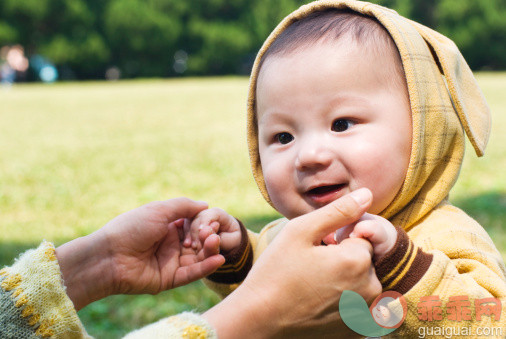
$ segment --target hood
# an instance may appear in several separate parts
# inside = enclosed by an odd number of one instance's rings
[[[407,229],[426,215],[447,197],[458,176],[463,159],[465,143],[464,134],[467,135],[478,156],[482,156],[488,140],[490,131],[490,111],[471,71],[455,44],[448,38],[426,27],[399,15],[394,11],[375,4],[352,0],[350,1],[317,1],[303,6],[289,15],[277,26],[264,43],[257,56],[251,74],[247,107],[247,136],[250,159],[254,178],[264,198],[272,205],[264,181],[258,148],[258,131],[255,113],[255,93],[260,61],[265,52],[280,33],[294,22],[314,12],[331,8],[340,9],[349,9],[377,19],[386,29],[392,37],[401,57],[407,84],[412,115],[412,145],[409,165],[403,185],[391,203],[380,215],[388,219],[396,225]]]

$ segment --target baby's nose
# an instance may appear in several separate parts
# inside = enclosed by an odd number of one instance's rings
[[[314,141],[309,141],[300,146],[295,163],[296,169],[300,171],[310,170],[328,167],[331,163],[334,157],[334,155],[332,151],[322,143],[317,140],[312,140]]]

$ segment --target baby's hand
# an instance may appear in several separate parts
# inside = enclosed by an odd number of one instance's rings
[[[185,230],[185,239],[183,245],[187,247],[192,247],[198,250],[204,242],[206,238],[213,234],[218,234],[220,238],[220,247],[221,251],[227,252],[239,246],[241,241],[241,230],[239,222],[233,217],[223,210],[218,208],[213,208],[201,211],[191,222],[188,233]]]
[[[372,244],[374,252],[374,260],[378,260],[392,249],[397,239],[397,231],[393,225],[388,220],[376,215],[368,214],[366,213],[359,221],[354,224],[346,226],[335,232],[334,239],[336,243],[339,243],[346,238],[362,238],[367,240]]]

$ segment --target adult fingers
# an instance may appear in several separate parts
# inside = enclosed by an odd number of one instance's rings
[[[160,213],[166,217],[168,222],[172,222],[178,219],[183,218],[192,218],[200,212],[208,208],[208,203],[200,201],[196,201],[183,197],[163,201],[155,202],[146,205]]]
[[[352,232],[355,225],[355,223],[343,226],[336,231],[330,233],[324,237],[323,241],[326,245],[335,244],[333,245],[338,244],[344,239],[348,237],[351,232]]]
[[[366,188],[361,188],[350,193],[338,199],[319,209],[294,219],[289,222],[291,231],[297,233],[297,238],[308,240],[313,243],[319,244],[324,237],[342,227],[352,223],[359,219],[367,210],[370,206],[372,201],[372,193]]]
[[[339,245],[322,247],[322,250],[326,250],[333,255],[337,264],[333,267],[346,272],[347,280],[355,282],[354,284],[347,288],[358,293],[369,303],[382,292],[382,287],[376,275],[374,267],[372,263],[373,251],[373,247],[369,241],[361,238],[345,238]],[[339,250],[337,253],[331,250]]]
[[[361,259],[368,259],[372,258],[373,252],[373,248],[372,244],[368,241],[364,239],[360,238],[345,238],[347,239],[343,239],[339,245],[341,248],[340,250],[344,252],[350,252],[344,249],[348,248],[353,251],[358,253],[361,252],[365,257]],[[365,254],[368,253],[367,255]]]
[[[191,233],[191,229],[193,224],[189,219],[185,219],[183,227],[184,232],[184,236],[183,245],[186,247],[190,247],[192,243]]]
[[[348,238],[350,233],[354,230],[355,224],[350,224],[352,225],[347,225],[339,229],[335,232],[334,233],[334,238],[337,244],[338,244],[344,240],[344,239]]]
[[[175,273],[172,287],[175,288],[184,285],[202,278],[216,271],[220,266],[224,264],[225,258],[221,255],[217,254],[207,258],[203,261],[192,264],[188,266],[178,268]]]

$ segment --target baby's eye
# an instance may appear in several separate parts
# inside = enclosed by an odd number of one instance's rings
[[[293,140],[294,138],[291,134],[286,132],[282,132],[275,135],[275,140],[281,144],[287,144]]]
[[[336,119],[332,124],[332,131],[337,132],[343,132],[347,130],[355,124],[354,122],[348,119]]]

